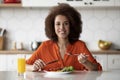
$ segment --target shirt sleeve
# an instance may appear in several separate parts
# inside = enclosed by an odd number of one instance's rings
[[[97,65],[98,67],[98,71],[102,71],[102,65],[101,67],[100,63],[98,63],[94,57],[93,57],[91,53],[86,46],[85,42],[83,48],[83,49],[87,56],[88,55],[89,55],[88,58],[89,61]]]
[[[44,52],[43,47],[44,49],[43,45],[44,46],[43,42],[38,48],[37,50],[33,52],[30,58],[26,60],[26,64],[28,64],[32,65],[35,61],[36,60],[41,58],[41,54],[43,50]]]

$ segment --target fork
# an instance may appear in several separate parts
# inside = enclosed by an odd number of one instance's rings
[[[81,54],[76,54],[66,53],[67,55],[76,56],[80,55]],[[90,55],[85,55],[88,56]]]
[[[76,56],[80,55],[81,54],[76,54],[66,53],[67,55]]]

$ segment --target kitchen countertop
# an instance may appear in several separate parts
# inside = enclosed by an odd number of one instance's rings
[[[0,50],[0,54],[32,54],[33,52],[34,51],[21,50]],[[91,50],[91,53],[96,54],[120,54],[120,51],[116,50]]]
[[[0,54],[32,54],[34,51],[20,50],[0,50]],[[105,54],[103,53],[108,54],[120,54],[120,51],[114,50],[91,50],[91,53],[96,54]]]
[[[117,71],[102,71],[104,72],[100,71],[102,72],[92,71],[76,71],[72,73],[66,74],[47,74],[43,72],[26,72],[24,76],[19,76],[17,75],[17,71],[0,71],[0,76],[1,80],[118,80],[120,79],[120,75],[118,74],[120,74],[120,70],[115,70]]]

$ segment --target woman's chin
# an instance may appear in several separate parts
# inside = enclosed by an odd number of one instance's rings
[[[61,36],[61,37],[58,38],[60,39],[67,39],[69,38],[65,36]]]

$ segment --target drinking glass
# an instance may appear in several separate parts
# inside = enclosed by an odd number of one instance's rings
[[[24,74],[26,70],[26,65],[25,58],[25,54],[17,54],[17,68],[18,76],[24,75]]]

